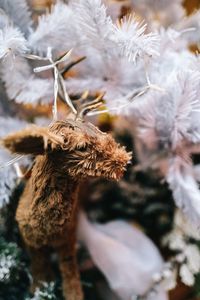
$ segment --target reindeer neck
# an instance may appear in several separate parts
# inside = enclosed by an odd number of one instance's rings
[[[71,202],[73,197],[73,202],[77,196],[78,189],[79,185],[77,181],[76,181],[65,172],[63,170],[62,165],[58,162],[51,159],[46,155],[36,157],[35,163],[33,167],[32,174],[29,183],[29,188],[31,188],[33,197],[32,199],[36,204],[42,201],[52,201],[53,197],[55,202],[64,200],[66,202],[67,200]]]

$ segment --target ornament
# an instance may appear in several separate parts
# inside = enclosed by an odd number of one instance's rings
[[[167,300],[168,298],[167,294],[160,284],[155,285],[154,280],[154,274],[161,273],[161,275],[164,268],[164,262],[157,248],[149,238],[140,230],[136,226],[132,226],[123,221],[114,221],[99,225],[90,223],[84,213],[81,212],[79,217],[78,232],[78,237],[87,248],[95,265],[101,270],[108,282],[110,287],[116,294],[120,300],[139,299],[143,299],[148,300],[152,299],[161,300]],[[154,298],[150,297],[152,292],[154,292]]]
[[[82,300],[83,296],[81,287],[76,259],[76,232],[78,205],[77,199],[79,186],[82,181],[89,177],[101,177],[109,179],[118,180],[121,178],[127,164],[131,158],[131,154],[126,152],[125,148],[116,143],[110,135],[102,132],[90,123],[85,121],[77,116],[75,120],[68,119],[65,121],[55,121],[48,127],[33,126],[10,135],[3,139],[3,145],[13,153],[24,154],[31,154],[36,156],[32,170],[31,176],[20,199],[16,214],[16,218],[19,226],[20,231],[31,257],[31,266],[33,277],[32,291],[42,282],[45,282],[51,279],[51,269],[49,255],[49,248],[53,248],[58,254],[60,270],[62,275],[63,291],[65,299],[70,300]],[[83,105],[83,111],[90,111],[89,106]],[[99,98],[94,101],[96,105],[103,100]],[[79,110],[79,115],[85,114]]]

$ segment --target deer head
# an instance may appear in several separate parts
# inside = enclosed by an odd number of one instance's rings
[[[67,119],[66,121],[54,121],[49,127],[45,128],[36,126],[32,126],[28,128],[8,136],[3,139],[4,146],[9,149],[12,153],[40,155],[46,155],[47,159],[51,161],[54,168],[59,170],[59,172],[65,173],[74,178],[95,177],[102,177],[117,180],[121,178],[127,164],[131,158],[131,154],[126,152],[125,148],[116,143],[110,134],[104,133],[92,124],[83,120],[81,117],[74,120]],[[88,111],[90,109],[84,104],[84,111]],[[95,98],[96,103],[98,102]]]

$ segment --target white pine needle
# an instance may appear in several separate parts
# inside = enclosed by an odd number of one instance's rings
[[[46,49],[51,46],[52,50],[61,51],[66,51],[66,49],[70,49],[77,46],[77,34],[75,18],[73,12],[69,6],[61,2],[57,2],[51,9],[51,13],[44,15],[42,15],[39,19],[38,25],[35,31],[33,31],[28,40],[30,47],[36,52],[41,54],[46,53]]]
[[[131,61],[135,62],[137,58],[147,56],[159,56],[159,35],[155,33],[145,33],[147,25],[143,22],[139,22],[134,15],[133,16],[125,17],[114,27],[114,35],[113,39],[119,46],[121,53],[127,57]]]
[[[11,21],[12,19],[13,24],[20,29],[21,33],[22,32],[27,36],[33,23],[31,17],[31,13],[28,5],[26,0],[1,0],[0,3],[0,8],[3,9],[8,16]]]
[[[0,30],[0,59],[10,54],[13,56],[17,55],[21,55],[25,53],[28,49],[27,47],[27,43],[24,37],[18,29],[10,26],[8,27],[3,28],[5,29]]]
[[[19,103],[24,103],[36,105],[40,103],[48,103],[52,100],[53,96],[53,84],[51,79],[46,79],[38,78],[33,74],[29,65],[26,59],[21,57],[16,57],[12,64],[9,59],[2,62],[1,75],[2,80],[5,84],[6,90],[9,98]]]
[[[181,158],[177,157],[171,160],[170,166],[167,177],[167,181],[171,190],[172,190],[173,196],[177,206],[181,209],[184,213],[194,224],[199,230],[200,226],[200,191],[198,185],[193,176],[193,172],[191,166],[185,163]]]
[[[88,45],[99,52],[104,58],[108,58],[108,57],[114,49],[110,49],[111,45],[110,37],[112,34],[112,22],[111,18],[107,15],[106,11],[106,7],[102,4],[101,0],[81,0],[76,2],[74,6],[75,8],[76,18],[79,25],[80,30],[83,36],[83,42],[85,47],[88,47]]]

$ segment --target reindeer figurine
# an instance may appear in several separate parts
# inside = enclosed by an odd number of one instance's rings
[[[59,261],[59,265],[62,276],[63,295],[66,300],[83,300],[83,296],[76,259],[76,232],[78,205],[77,200],[79,186],[81,181],[89,177],[101,177],[114,180],[120,179],[124,171],[127,164],[131,158],[131,154],[126,152],[124,148],[117,144],[109,134],[102,132],[89,122],[85,122],[80,117],[74,120],[58,121],[53,122],[48,128],[42,127],[32,126],[3,138],[3,145],[13,153],[24,154],[31,154],[36,156],[30,177],[27,182],[23,193],[20,199],[16,214],[16,219],[18,223],[20,231],[31,257],[31,269],[33,277],[33,281],[32,290],[42,282],[51,280],[51,269],[49,255],[49,249],[53,250],[57,253]],[[83,114],[89,110],[87,105],[85,105],[79,115]],[[95,106],[100,101],[97,98]]]

